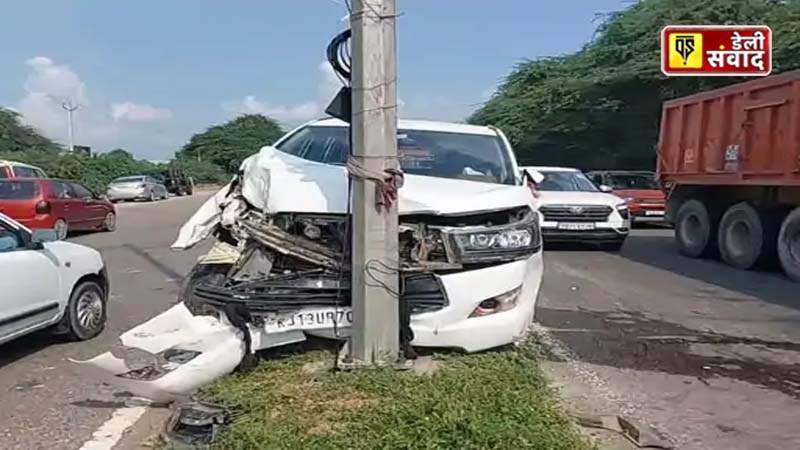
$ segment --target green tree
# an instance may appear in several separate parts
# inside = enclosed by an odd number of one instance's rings
[[[240,116],[224,124],[210,127],[204,132],[193,135],[189,141],[181,150],[176,153],[176,159],[192,167],[200,169],[201,165],[187,162],[189,161],[211,163],[219,167],[226,173],[234,173],[245,158],[258,151],[262,146],[271,144],[284,134],[277,122],[265,116],[256,114],[249,114]],[[210,168],[206,165],[204,170]]]
[[[40,134],[34,129],[21,123],[19,114],[13,111],[0,107],[0,152],[6,153],[15,152],[36,152],[52,154],[58,152],[61,148],[58,144]]]
[[[492,98],[470,116],[469,122],[496,125],[508,134],[521,162],[528,164],[558,164],[578,166],[584,169],[607,168],[631,168],[650,169],[654,168],[661,104],[665,100],[741,81],[741,78],[715,77],[664,77],[660,71],[660,29],[666,24],[769,24],[773,30],[773,64],[775,73],[800,67],[800,1],[747,0],[641,0],[629,8],[606,16],[591,42],[578,52],[561,57],[522,62],[506,78]]]

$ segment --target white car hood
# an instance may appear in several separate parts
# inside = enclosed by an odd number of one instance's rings
[[[291,212],[346,213],[348,176],[345,167],[313,162],[280,151],[272,147],[263,147],[261,151],[244,161],[243,194],[248,201],[259,209],[270,213]],[[427,213],[447,215],[469,213],[508,208],[530,204],[532,197],[527,187],[495,184],[406,174],[403,187],[399,190],[399,214]]]
[[[536,200],[536,207],[548,205],[605,205],[613,207],[625,202],[624,200],[612,194],[600,192],[574,192],[552,191],[539,191],[539,196]]]
[[[251,205],[270,214],[289,212],[346,214],[348,175],[345,167],[319,163],[296,157],[267,146],[244,161],[241,167],[242,177],[242,194]],[[472,181],[413,175],[406,175],[398,196],[398,210],[401,215],[425,213],[440,215],[460,215],[512,208],[526,205],[534,207],[533,195],[527,186],[504,185]],[[185,249],[204,239],[221,220],[220,212],[226,205],[230,184],[207,201],[181,229],[172,249]]]

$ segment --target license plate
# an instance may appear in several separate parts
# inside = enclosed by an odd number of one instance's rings
[[[596,228],[594,223],[558,223],[558,229],[576,231],[593,230]]]
[[[351,327],[353,319],[353,314],[350,308],[322,308],[318,309],[306,309],[297,312],[285,314],[275,314],[265,317],[265,322],[264,327],[266,332],[279,332],[295,330],[303,330],[324,329],[338,327]]]
[[[664,216],[665,212],[660,210],[655,210],[653,211],[645,211],[645,215],[648,216]]]

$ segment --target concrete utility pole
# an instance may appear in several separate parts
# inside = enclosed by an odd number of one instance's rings
[[[74,135],[73,114],[80,106],[73,104],[72,99],[68,99],[62,103],[62,108],[67,111],[68,121],[68,129],[69,149],[70,153],[74,151]]]
[[[399,276],[393,269],[399,268],[397,200],[388,210],[377,211],[375,182],[356,177],[353,182],[352,304],[354,315],[349,355],[356,365],[388,364],[396,361],[399,353],[399,301],[397,297]],[[380,173],[397,165],[396,13],[395,0],[354,0],[351,18],[352,40],[352,125],[353,158],[368,170]]]

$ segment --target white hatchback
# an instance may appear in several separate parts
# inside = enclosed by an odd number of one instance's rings
[[[565,243],[570,242],[595,244],[606,250],[619,250],[628,236],[630,228],[630,220],[628,207],[623,199],[612,194],[609,187],[596,185],[579,170],[574,168],[554,167],[521,167],[532,174],[540,174],[540,181],[533,184],[539,212],[541,229],[545,243]]]
[[[72,339],[83,340],[93,338],[103,330],[106,320],[107,301],[109,284],[104,262],[99,252],[88,247],[58,240],[54,230],[31,230],[0,213],[0,317],[0,344],[37,330],[53,326],[56,333],[68,334]]]

